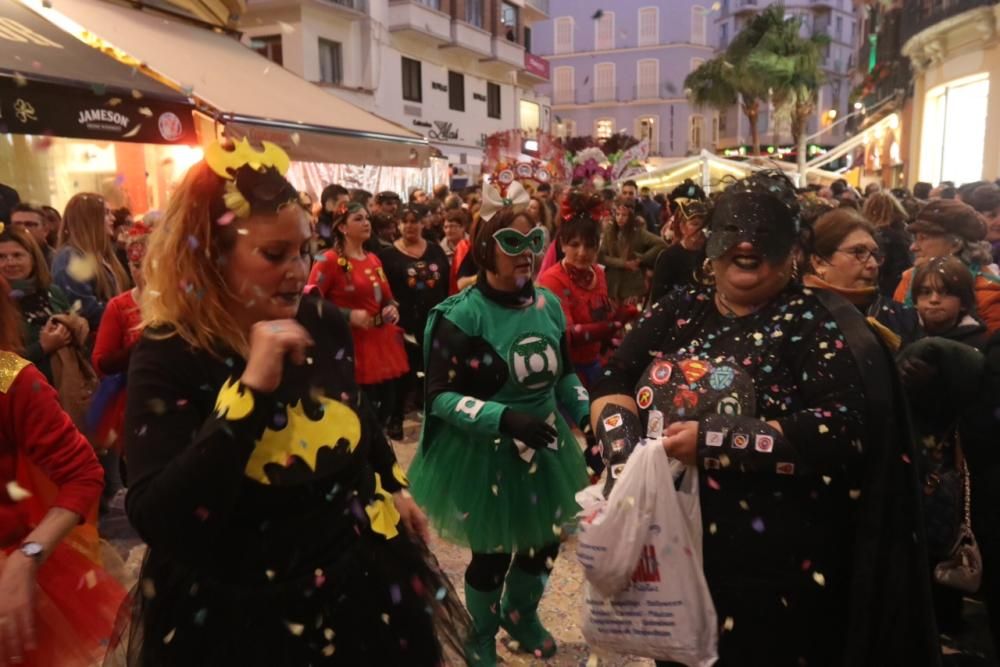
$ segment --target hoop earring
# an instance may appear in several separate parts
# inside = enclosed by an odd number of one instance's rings
[[[710,259],[706,258],[700,268],[700,281],[703,285],[710,286],[715,284],[715,280],[714,271]]]
[[[800,277],[799,267],[797,258],[793,258],[793,262],[791,272],[791,279],[794,283],[798,281]]]

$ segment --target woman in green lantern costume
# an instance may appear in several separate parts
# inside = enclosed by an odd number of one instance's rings
[[[424,348],[427,372],[427,414],[420,447],[410,471],[412,492],[444,538],[472,549],[472,559],[465,573],[466,603],[475,623],[467,654],[472,665],[496,664],[496,633],[501,625],[516,642],[516,649],[543,657],[552,656],[557,646],[538,618],[537,607],[558,551],[561,527],[579,511],[573,496],[588,482],[581,448],[563,418],[557,403],[580,425],[587,424],[589,399],[569,360],[564,317],[556,295],[531,283],[534,258],[544,243],[541,230],[534,228],[522,209],[520,185],[514,182],[504,200],[488,185],[473,251],[480,273],[477,283],[433,308],[427,323]]]

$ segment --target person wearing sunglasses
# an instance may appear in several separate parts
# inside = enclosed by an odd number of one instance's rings
[[[838,208],[819,217],[814,226],[809,264],[802,282],[808,287],[834,291],[845,297],[871,320],[882,326],[878,329],[896,350],[922,336],[915,309],[893,301],[879,293],[879,270],[886,259],[875,239],[876,231],[874,226],[856,210],[849,208]]]
[[[578,426],[586,423],[590,401],[570,360],[565,318],[557,295],[532,283],[535,258],[544,246],[544,230],[534,226],[525,212],[527,196],[516,182],[502,196],[487,185],[481,214],[472,249],[480,272],[475,284],[432,308],[423,341],[427,372],[426,413],[419,449],[410,468],[411,491],[443,538],[473,551],[465,576],[466,603],[475,625],[466,652],[470,665],[496,665],[496,633],[502,625],[522,652],[549,658],[557,649],[552,637],[539,620],[537,610],[547,577],[558,554],[562,527],[579,511],[574,496],[588,481],[581,449],[564,418],[564,410]]]

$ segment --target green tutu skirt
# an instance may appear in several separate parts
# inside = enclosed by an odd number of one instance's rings
[[[573,522],[579,509],[574,495],[587,484],[588,478],[581,448],[561,418],[557,421],[560,434],[559,448],[538,450],[530,462],[523,461],[510,437],[484,438],[444,425],[429,430],[409,470],[410,491],[443,538],[479,553],[506,553],[525,552],[552,544],[560,539],[564,525]]]

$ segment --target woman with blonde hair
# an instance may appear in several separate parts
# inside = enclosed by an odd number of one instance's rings
[[[290,159],[277,147],[266,142],[261,152],[244,142],[233,149],[214,144],[184,178],[150,241],[142,266],[146,282],[142,300],[144,334],[130,356],[124,435],[129,481],[126,507],[131,524],[149,546],[137,591],[132,597],[128,665],[442,665],[446,636],[461,655],[461,641],[454,635],[463,615],[445,578],[430,564],[420,538],[426,535],[426,520],[406,491],[407,480],[355,380],[354,351],[349,323],[331,303],[303,294],[312,259],[312,230],[298,194],[283,176]]]
[[[909,214],[896,197],[889,192],[881,191],[870,194],[865,201],[862,213],[875,227],[875,240],[884,257],[884,263],[879,274],[879,293],[890,299],[904,271],[913,265],[913,257],[909,249],[912,239],[905,226],[909,218]]]
[[[94,193],[80,193],[71,198],[66,207],[59,233],[59,247],[54,258],[52,267],[53,281],[67,296],[71,303],[79,302],[79,314],[87,320],[91,333],[96,332],[106,305],[109,300],[129,287],[130,283],[126,270],[116,257],[114,241],[112,237],[113,214],[104,198]]]

